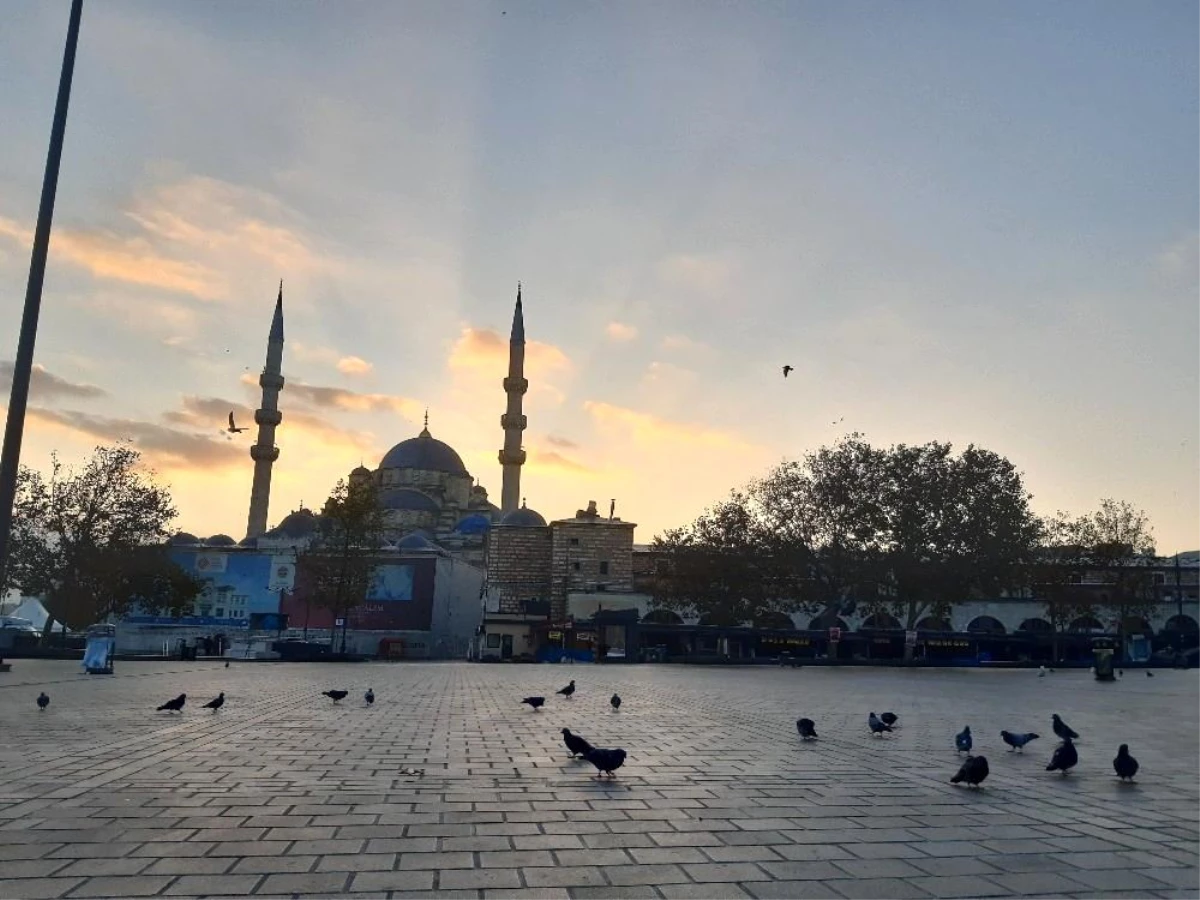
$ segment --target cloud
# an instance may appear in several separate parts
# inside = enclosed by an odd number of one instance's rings
[[[509,351],[509,341],[493,330],[465,327],[452,348],[448,362],[452,369],[463,370],[485,371],[492,376],[502,376],[506,370]],[[564,352],[554,345],[536,341],[528,341],[525,347],[526,376],[531,378],[571,370],[571,362]]]
[[[285,385],[282,395],[284,403],[289,398],[294,398],[313,407],[350,412],[392,412],[410,419],[419,418],[425,408],[419,401],[396,395],[373,393],[364,393],[342,388],[313,385],[289,381]],[[257,389],[257,377],[245,373],[240,380],[247,385]]]
[[[342,355],[337,351],[331,348],[312,344],[297,340],[289,340],[287,346],[288,355],[299,361],[335,366]]]
[[[638,334],[638,329],[634,326],[616,321],[612,321],[606,327],[606,333],[610,339],[620,342],[627,342],[636,338]]]
[[[311,438],[351,456],[369,451],[374,453],[376,449],[374,436],[368,433],[337,427],[321,417],[301,411],[284,409],[283,422],[278,431],[282,435],[294,435],[298,432],[303,433],[303,443],[308,445]],[[250,426],[246,434],[253,435],[254,410],[248,405],[217,397],[205,397],[187,395],[182,398],[180,409],[164,413],[164,419],[173,423],[199,428],[208,427],[224,431],[227,414],[232,411],[239,426]]]
[[[546,437],[545,440],[550,445],[566,449],[575,449],[580,446],[578,443],[568,438],[552,434]]]
[[[681,453],[686,453],[689,446],[697,444],[732,451],[745,451],[755,449],[750,443],[735,433],[709,428],[705,426],[669,420],[653,415],[599,401],[587,401],[582,405],[600,429],[625,431],[636,443],[648,445],[671,445]]]
[[[75,383],[54,374],[38,364],[34,364],[31,373],[29,389],[29,398],[38,401],[45,401],[63,398],[86,399],[95,399],[107,396],[107,392],[98,386],[84,383]],[[6,390],[11,389],[14,370],[14,363],[10,361],[0,361],[0,385]]]
[[[707,256],[692,254],[676,254],[667,257],[660,261],[657,267],[657,275],[664,284],[686,290],[713,293],[720,292],[728,286],[734,272],[734,266],[730,261],[716,256]]]
[[[110,291],[95,291],[86,298],[86,307],[102,314],[104,318],[110,320],[118,319],[125,326],[140,332],[155,334],[166,334],[164,341],[169,346],[179,346],[186,343],[199,332],[200,315],[197,309],[159,296],[140,296]]]
[[[527,468],[534,471],[558,470],[565,473],[578,476],[596,474],[595,470],[588,466],[565,456],[556,451],[543,451],[531,447],[528,451]]]
[[[344,357],[338,360],[336,367],[338,371],[346,375],[359,376],[369,374],[374,368],[373,364],[359,357],[353,355]]]
[[[664,351],[673,352],[690,352],[707,351],[711,349],[707,344],[684,335],[676,334],[665,336],[661,342],[661,346]]]

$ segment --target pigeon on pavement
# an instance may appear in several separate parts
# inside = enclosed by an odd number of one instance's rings
[[[955,745],[958,752],[965,752],[969,754],[972,748],[973,742],[969,726],[965,726],[962,732],[958,733],[955,737]]]
[[[1025,745],[1031,741],[1040,737],[1037,733],[1014,733],[1002,730],[1000,734],[1004,742],[1010,746],[1010,753],[1013,750],[1022,750]]]
[[[521,702],[524,704],[530,705],[535,711],[539,709],[545,704],[545,698],[540,696],[525,697]]]
[[[372,705],[375,701],[375,697],[373,689],[368,688],[364,696],[364,700],[367,705]]]
[[[569,728],[562,728],[563,741],[571,754],[572,758],[579,757],[586,757],[589,751],[593,749],[589,742],[580,736],[571,732]]]
[[[885,732],[891,732],[892,728],[884,722],[874,712],[870,712],[868,720],[869,727],[872,733],[877,736]]]
[[[48,706],[50,702],[49,696],[43,691],[39,695],[36,702],[40,710],[45,710]]]
[[[963,763],[956,775],[952,777],[951,783],[957,784],[964,782],[970,787],[977,787],[989,775],[989,766],[985,756],[969,756]]]
[[[618,694],[614,693],[610,700],[611,705],[614,711],[616,711],[620,708],[622,701]]]
[[[329,697],[336,703],[348,696],[349,691],[343,690],[329,690],[322,692],[323,695]]]
[[[797,730],[801,738],[806,741],[817,739],[818,736],[815,730],[815,725],[814,721],[808,718],[799,718],[796,723]]]
[[[1127,780],[1131,781],[1138,771],[1139,765],[1136,759],[1131,756],[1127,744],[1121,744],[1117,755],[1113,762],[1114,769],[1119,778],[1123,781]]]
[[[586,755],[587,760],[593,764],[601,774],[607,774],[614,778],[615,770],[622,766],[627,756],[625,749],[613,749],[591,748]]]
[[[165,711],[180,712],[185,704],[186,700],[186,694],[180,694],[179,696],[165,703],[156,709],[156,711]]]
[[[225,701],[225,696],[223,692],[220,692],[218,696],[201,707],[212,709],[214,713],[224,705]]]
[[[575,691],[575,682],[573,679],[567,686],[555,692],[567,698],[571,698]]]
[[[883,712],[879,717],[883,723],[889,726],[895,726],[898,720],[898,716],[892,712]]]
[[[1079,735],[1064,722],[1057,713],[1052,715],[1052,721],[1054,733],[1062,740],[1078,740]]]
[[[1078,764],[1078,753],[1072,741],[1068,738],[1054,751],[1050,764],[1046,767],[1046,771],[1061,771],[1065,777],[1069,770]]]

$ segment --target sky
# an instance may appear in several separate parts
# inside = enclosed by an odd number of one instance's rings
[[[1008,457],[1024,474],[1037,513],[1087,513],[1112,496],[1147,511],[1162,554],[1200,547],[1200,357],[1197,6],[1194,2],[629,2],[172,2],[85,2],[36,352],[37,365],[21,460],[44,470],[52,453],[79,464],[96,444],[129,439],[172,490],[185,531],[245,535],[253,433],[223,434],[227,411],[250,424],[278,282],[283,281],[287,339],[270,524],[302,504],[319,506],[339,478],[420,431],[423,412],[498,503],[507,340],[517,282],[523,283],[529,387],[522,495],[547,518],[569,517],[591,499],[637,525],[637,542],[686,523],[733,488],[854,431],[878,445],[935,441],[980,445]],[[7,0],[0,46],[0,389],[10,376],[69,8],[67,0]]]

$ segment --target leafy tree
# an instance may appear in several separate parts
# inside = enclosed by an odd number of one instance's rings
[[[351,483],[340,479],[322,510],[314,540],[298,556],[299,570],[303,572],[314,601],[342,620],[342,648],[345,652],[349,613],[367,598],[378,564],[378,552],[384,537],[385,523],[374,482],[368,481]]]
[[[1080,583],[1087,573],[1077,523],[1061,514],[1043,521],[1040,544],[1026,571],[1028,585],[1042,602],[1046,618],[1053,629],[1053,660],[1058,661],[1060,636],[1077,618],[1094,617],[1097,613],[1094,596]]]
[[[139,469],[140,453],[126,445],[97,448],[81,470],[70,469],[53,454],[50,477],[25,467],[21,470],[14,512],[14,538],[6,579],[26,594],[42,597],[49,615],[44,634],[48,636],[55,621],[77,628],[129,612],[135,605],[154,611],[186,608],[199,592],[201,586],[169,560],[164,542],[176,513],[168,490],[154,482],[153,473]]]

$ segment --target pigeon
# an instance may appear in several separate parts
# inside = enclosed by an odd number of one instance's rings
[[[1118,672],[1118,677],[1122,677],[1123,678],[1124,673],[1123,669],[1119,669]]]
[[[1060,770],[1065,777],[1069,770],[1078,764],[1078,753],[1072,741],[1068,738],[1054,751],[1050,764],[1046,767],[1047,771]]]
[[[879,735],[885,732],[892,732],[891,726],[882,721],[874,712],[869,712],[868,724],[872,734]]]
[[[335,703],[345,698],[349,692],[345,690],[329,690],[321,693],[324,695],[332,699]]]
[[[1039,668],[1038,678],[1045,677],[1046,673],[1046,669],[1044,665]]]
[[[224,705],[225,700],[225,696],[223,692],[220,692],[218,696],[201,707],[212,709],[214,713]]]
[[[1146,671],[1146,676],[1149,677],[1155,677],[1153,672],[1149,670]]]
[[[540,696],[525,697],[521,702],[529,705],[536,711],[545,704],[545,698]]]
[[[245,427],[239,427],[235,425],[234,414],[231,410],[228,416],[228,426],[227,431],[232,434],[242,433],[247,430]]]
[[[1138,770],[1139,766],[1137,760],[1130,755],[1127,744],[1121,744],[1118,753],[1113,762],[1113,766],[1116,773],[1122,781],[1132,781]]]
[[[625,749],[612,749],[590,748],[585,757],[603,774],[614,776],[615,770],[622,766],[627,756]]]
[[[368,706],[373,704],[375,700],[373,689],[368,688],[364,696],[364,700]]]
[[[573,679],[567,686],[556,692],[556,693],[568,698],[572,697],[575,691],[575,682]]]
[[[50,702],[49,696],[43,691],[39,695],[36,702],[40,710],[45,710],[48,706]]]
[[[1064,722],[1062,720],[1058,714],[1052,714],[1052,721],[1054,732],[1057,736],[1065,741],[1071,741],[1079,739],[1079,735]]]
[[[614,711],[618,711],[621,705],[622,701],[618,694],[614,693],[610,700],[611,705]]]
[[[972,737],[969,726],[965,726],[962,732],[955,736],[955,745],[958,752],[965,752],[969,755],[973,744]]]
[[[790,365],[784,365],[782,368],[783,377],[786,379],[789,375],[795,369]]]
[[[989,766],[985,756],[968,756],[956,775],[952,777],[951,782],[955,784],[965,782],[968,787],[978,787],[989,774]]]
[[[186,700],[186,694],[180,694],[179,696],[165,703],[156,709],[156,711],[165,711],[180,712],[185,704]]]
[[[593,749],[589,742],[580,736],[572,733],[569,728],[562,728],[563,741],[570,752],[572,758],[579,757],[586,757],[589,752]]]
[[[815,730],[815,723],[810,718],[799,718],[796,723],[797,730],[802,740],[806,741],[817,739],[818,736]]]
[[[895,726],[898,720],[898,716],[892,712],[884,712],[879,717],[883,723],[889,726]]]
[[[1031,741],[1040,737],[1037,733],[1027,733],[1019,734],[1002,730],[1000,734],[1004,742],[1010,746],[1010,753],[1013,750],[1021,750],[1023,753],[1023,747]]]
[[[230,667],[230,663],[227,659],[224,664],[225,669]]]

